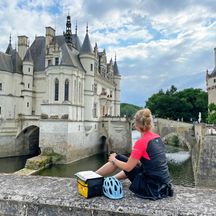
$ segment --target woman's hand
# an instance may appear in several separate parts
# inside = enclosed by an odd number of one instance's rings
[[[115,158],[117,154],[115,153],[111,153],[113,154],[110,154],[108,161],[113,163],[113,160],[114,162],[116,158]]]

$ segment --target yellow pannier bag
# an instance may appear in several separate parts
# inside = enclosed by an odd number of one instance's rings
[[[102,195],[103,180],[104,178],[100,175],[92,171],[81,171],[75,174],[75,175],[77,178],[77,188],[80,195],[86,198],[89,198]]]

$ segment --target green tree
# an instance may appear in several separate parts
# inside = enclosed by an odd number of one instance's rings
[[[216,105],[214,103],[210,103],[212,104],[209,104],[208,109],[209,107],[208,121],[208,123],[212,124],[216,124]]]
[[[188,122],[193,121],[198,119],[198,115],[200,111],[202,114],[202,121],[206,121],[207,117],[207,107],[208,109],[207,93],[203,91],[200,89],[192,89],[194,88],[186,89],[181,91],[177,91],[177,88],[174,86],[170,86],[172,87],[165,92],[167,93],[164,93],[162,89],[157,93],[152,95],[148,100],[146,103],[146,107],[148,107],[156,117],[167,118],[169,118],[175,120],[184,118],[183,119],[183,120]]]
[[[125,103],[121,103],[120,108],[120,112],[121,116],[125,116],[126,115],[128,117],[133,117],[138,110],[142,109],[143,108],[132,104]]]

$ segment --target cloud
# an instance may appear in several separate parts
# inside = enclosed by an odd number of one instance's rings
[[[5,51],[7,47],[10,33],[12,33],[12,42],[14,48],[18,35],[25,35],[29,37],[31,42],[33,42],[35,35],[45,35],[45,27],[48,26],[56,27],[56,34],[61,34],[65,29],[65,20],[68,13],[71,15],[73,33],[76,20],[78,24],[78,34],[82,42],[85,35],[85,30],[86,24],[88,21],[90,39],[93,45],[97,42],[100,50],[106,47],[107,59],[114,58],[116,53],[118,66],[122,76],[122,102],[132,103],[143,105],[149,96],[163,88],[167,89],[173,84],[179,88],[196,87],[202,87],[205,91],[205,77],[202,76],[206,69],[212,70],[214,66],[214,54],[213,49],[216,45],[215,35],[216,29],[216,5],[214,0],[208,0],[204,1],[198,0],[171,0],[151,0],[140,0],[136,1],[126,0],[112,0],[108,1],[96,0],[46,0],[36,0],[32,1],[22,0],[12,0],[14,1],[0,0],[0,50]]]

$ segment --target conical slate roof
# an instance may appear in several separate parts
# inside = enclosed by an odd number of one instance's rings
[[[28,49],[24,58],[23,61],[33,62],[33,59],[32,58],[30,49]]]
[[[92,54],[93,52],[89,37],[88,33],[86,33],[84,41],[80,50],[80,54]]]
[[[12,54],[13,49],[11,44],[10,42],[6,50],[7,55],[8,54]]]
[[[117,64],[116,60],[115,60],[113,68],[114,72],[114,75],[119,76],[120,75]]]
[[[208,76],[212,77],[216,77],[216,67],[215,67],[211,74]]]
[[[6,50],[6,54],[10,54],[11,55],[13,51],[13,49],[11,43],[11,34],[10,36],[9,43],[7,49]]]

